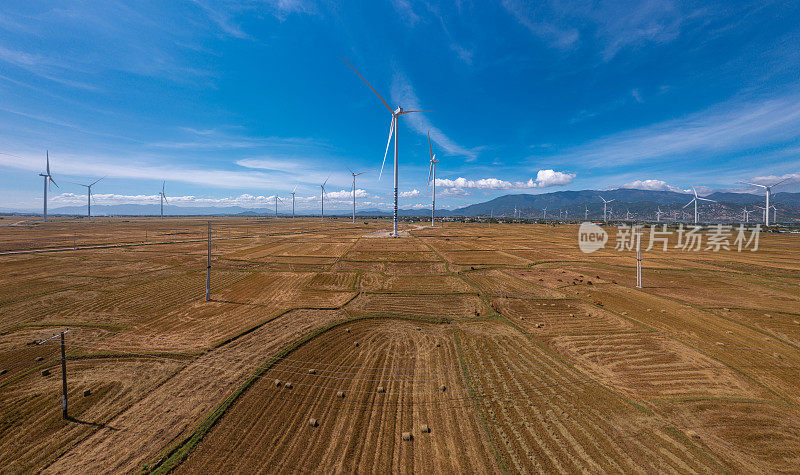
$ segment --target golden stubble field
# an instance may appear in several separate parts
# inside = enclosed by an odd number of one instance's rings
[[[800,235],[762,234],[759,251],[644,251],[644,288],[636,289],[634,252],[609,248],[585,255],[577,247],[577,225],[491,224],[402,225],[409,235],[398,239],[373,237],[390,225],[386,220],[239,218],[212,218],[212,301],[204,302],[207,222],[203,218],[56,219],[45,224],[29,217],[0,218],[0,424],[0,463],[5,471],[85,472],[252,471],[620,472],[794,472],[800,464]],[[70,419],[60,419],[60,363],[58,342],[35,343],[66,328]]]

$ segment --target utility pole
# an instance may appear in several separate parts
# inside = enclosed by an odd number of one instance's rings
[[[67,420],[68,416],[67,389],[66,373],[65,334],[71,330],[67,329],[67,330],[60,332],[60,346],[61,356],[62,378],[62,418]],[[54,333],[53,336],[37,343],[40,345],[57,337]]]
[[[60,337],[61,356],[62,378],[62,418],[67,420],[68,416],[67,388],[66,375],[66,367],[65,344],[65,332],[61,332]]]
[[[637,281],[636,288],[642,288],[642,271],[641,264],[642,266],[641,255],[641,230],[637,226],[636,233],[636,244],[637,266]]]
[[[206,287],[205,300],[210,302],[211,298],[210,295],[211,273],[211,232],[210,221],[208,221],[207,227],[208,225],[207,258],[207,272]]]

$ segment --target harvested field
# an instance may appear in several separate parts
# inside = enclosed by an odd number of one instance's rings
[[[445,318],[462,319],[471,319],[488,315],[490,310],[486,304],[478,295],[464,294],[432,294],[423,298],[419,295],[376,293],[362,293],[346,306],[348,312],[354,315],[391,315],[415,317],[427,317],[437,319]]]
[[[0,400],[6,410],[0,418],[0,461],[12,472],[129,472],[174,469],[180,471],[473,472],[793,472],[800,452],[800,350],[800,247],[796,235],[764,233],[759,252],[644,252],[644,288],[635,288],[634,254],[608,248],[589,255],[577,250],[575,225],[448,223],[431,227],[403,223],[401,238],[368,237],[388,230],[389,221],[296,218],[215,218],[212,223],[211,301],[205,301],[207,218],[97,218],[90,222],[59,218],[44,224],[16,216],[11,227],[0,217],[0,248],[36,252],[0,256]],[[60,356],[56,343],[31,344],[66,328],[70,420],[60,419]]]
[[[215,472],[224,468],[242,472],[257,471],[268,465],[275,472],[302,471],[394,472],[407,471],[467,473],[499,471],[482,434],[479,421],[464,393],[452,330],[446,327],[408,322],[382,320],[373,322],[357,322],[336,328],[302,346],[256,381],[225,415],[180,468],[180,473]],[[293,389],[272,386],[274,379],[293,381]],[[401,440],[404,431],[414,436],[411,444]],[[435,388],[445,385],[452,390],[443,394]],[[312,366],[318,368],[317,374],[309,374],[305,369]],[[432,428],[430,433],[421,432],[423,423]],[[357,348],[351,343],[356,340],[364,343]],[[379,386],[385,387],[384,394],[377,391]],[[340,390],[345,398],[335,397]],[[309,425],[310,418],[318,422]]]

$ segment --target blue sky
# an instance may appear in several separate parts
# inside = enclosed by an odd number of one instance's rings
[[[0,15],[0,209],[40,209],[45,151],[49,148],[53,175],[61,187],[52,191],[50,207],[86,202],[82,184],[107,175],[94,189],[96,204],[156,203],[162,179],[167,180],[167,194],[174,204],[265,206],[275,194],[285,198],[297,186],[298,210],[318,210],[319,184],[329,176],[330,207],[345,209],[351,184],[347,168],[367,172],[358,179],[360,208],[388,208],[391,198],[391,156],[379,182],[378,174],[386,144],[390,114],[340,57],[347,57],[391,105],[434,111],[401,117],[399,130],[401,207],[429,207],[427,132],[439,160],[437,205],[452,208],[509,193],[539,193],[569,189],[632,187],[681,190],[690,188],[745,190],[737,181],[794,177],[780,190],[800,190],[800,8],[796,2],[678,2],[659,0],[623,2],[565,1],[431,2],[403,0],[380,2],[275,1],[111,2],[4,2]]]

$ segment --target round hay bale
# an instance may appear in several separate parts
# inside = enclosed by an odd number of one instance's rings
[[[696,439],[700,439],[700,436],[693,430],[687,430],[686,433],[689,437]]]
[[[426,424],[422,424],[421,428],[421,432],[424,433],[430,433],[431,431],[430,427]]]
[[[411,432],[403,432],[402,435],[402,440],[405,441],[411,441],[413,438],[413,434],[412,436]]]
[[[6,369],[2,369],[1,371],[0,369],[0,375],[3,375],[7,373],[7,370]]]
[[[309,369],[308,372],[308,374],[316,374],[316,370],[314,369]]]
[[[285,388],[288,389],[292,389],[293,387],[293,386],[292,382],[286,382],[284,385]]]
[[[339,398],[343,398],[345,397],[345,393],[342,391],[337,391],[336,397],[337,396]]]
[[[35,360],[37,362],[41,362],[45,359],[44,358],[40,356],[41,357],[36,357]]]
[[[274,383],[275,387],[279,387],[283,384],[282,383],[280,380],[276,379],[275,378]]]
[[[437,348],[441,347],[441,345],[442,344],[438,343],[436,345]]]
[[[309,421],[309,425],[312,427],[317,427],[318,425],[318,421],[314,418],[310,418]]]
[[[661,309],[660,312],[662,313],[666,313],[666,310],[665,309]]]
[[[441,385],[440,387],[440,391],[443,392],[447,391],[446,390],[446,386],[445,385]]]
[[[351,329],[347,328],[349,329],[346,329],[347,334],[348,333],[351,333]]]
[[[377,389],[377,392],[382,394],[386,392],[385,387],[381,386],[380,385]]]
[[[89,389],[87,389],[83,391],[83,396],[86,397],[87,397],[91,395],[91,390]]]
[[[573,318],[575,317],[574,313],[570,313],[569,315],[572,319]]]
[[[42,376],[48,376],[50,375],[50,371],[48,370],[42,370],[41,373]]]
[[[355,342],[355,347],[359,347],[360,345],[360,343],[359,342]]]

